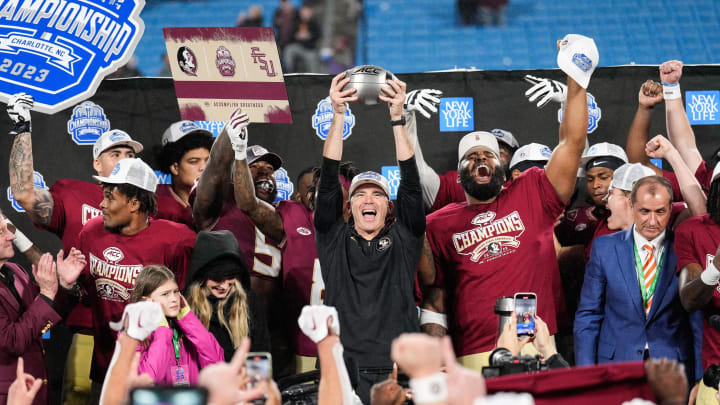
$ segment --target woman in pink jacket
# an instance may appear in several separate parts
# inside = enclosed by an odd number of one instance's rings
[[[166,319],[138,349],[141,353],[138,374],[148,373],[157,385],[180,385],[197,384],[199,370],[213,363],[224,362],[224,352],[214,337],[195,316],[180,292],[173,273],[166,267],[159,265],[151,265],[143,268],[137,277],[131,302],[146,300],[158,302],[163,310]]]

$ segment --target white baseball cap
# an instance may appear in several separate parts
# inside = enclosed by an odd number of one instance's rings
[[[352,196],[355,190],[360,186],[366,184],[373,184],[379,186],[385,193],[389,199],[390,193],[390,188],[388,180],[385,177],[378,173],[373,171],[365,171],[355,176],[352,181],[350,187],[349,191],[349,195]]]
[[[623,148],[617,145],[605,142],[593,144],[581,158],[579,167],[578,176],[584,176],[587,169],[587,165],[592,161],[592,167],[601,166],[611,160],[616,169],[624,163],[628,162],[627,156]],[[599,158],[609,158],[605,160]]]
[[[586,89],[591,76],[599,62],[599,54],[595,43],[593,39],[579,34],[568,34],[560,41],[559,50],[557,57],[557,63],[560,69],[577,82],[581,86]]]
[[[497,137],[499,142],[502,142],[511,148],[516,149],[519,147],[519,143],[517,141],[514,137],[512,133],[506,130],[496,128],[496,129],[491,130],[491,133]]]
[[[490,149],[497,157],[499,160],[499,145],[496,136],[491,133],[483,131],[476,131],[466,134],[460,141],[458,147],[458,161],[461,161],[470,149],[479,146],[484,146]]]
[[[113,184],[130,184],[147,191],[154,192],[156,191],[158,180],[153,170],[144,162],[138,158],[126,158],[118,161],[111,173],[108,177],[97,176],[93,176],[98,182]]]
[[[633,185],[642,178],[655,175],[655,173],[651,168],[639,163],[627,163],[615,169],[610,186],[625,191],[632,191]]]
[[[252,145],[247,148],[247,163],[251,164],[256,161],[265,161],[269,163],[273,166],[274,170],[279,170],[282,166],[283,162],[280,156],[272,152],[270,152],[265,148],[259,145]]]
[[[711,183],[720,176],[720,161],[715,167],[713,171],[711,179]]]
[[[140,143],[134,140],[124,131],[118,129],[115,129],[104,132],[98,139],[93,146],[93,156],[95,160],[106,150],[112,147],[122,145],[130,147],[134,152],[136,154],[140,153],[143,149],[143,145]]]
[[[537,143],[530,143],[519,148],[514,154],[510,162],[509,167],[511,171],[520,163],[527,161],[540,162],[547,162],[552,155],[551,149],[545,145]]]
[[[202,128],[192,121],[186,120],[182,120],[172,124],[164,131],[161,142],[163,146],[169,143],[175,142],[187,135],[193,133],[198,133],[212,137],[213,136],[212,132]]]

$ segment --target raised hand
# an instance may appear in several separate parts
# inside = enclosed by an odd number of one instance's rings
[[[159,303],[151,301],[141,301],[129,304],[125,306],[123,314],[119,322],[110,322],[110,327],[116,331],[125,330],[128,336],[139,341],[147,339],[158,327],[164,321],[166,321],[162,308]]]
[[[77,248],[71,248],[71,249],[67,257],[64,257],[64,251],[60,250],[57,255],[57,274],[61,286],[66,289],[71,289],[82,272],[86,265],[86,260],[84,255]]]
[[[54,299],[58,288],[58,279],[56,273],[56,265],[51,254],[45,253],[40,258],[37,265],[32,265],[32,269],[34,277],[40,289],[40,293],[52,300]]]
[[[657,135],[649,141],[646,145],[645,151],[646,155],[652,158],[656,158],[661,159],[665,158],[668,154],[675,150],[675,148],[668,139],[661,135]]]
[[[334,77],[332,80],[329,92],[329,96],[333,106],[334,113],[340,114],[344,114],[347,108],[346,103],[350,102],[354,102],[358,100],[358,96],[354,95],[357,91],[355,88],[344,90],[345,85],[350,81],[350,77],[346,77],[346,73],[342,72]]]
[[[447,375],[448,393],[448,404],[471,404],[475,399],[485,397],[486,395],[486,387],[484,379],[481,374],[476,371],[463,367],[458,363],[453,349],[451,340],[449,336],[444,336],[441,341],[441,346],[443,359]]]
[[[18,93],[13,95],[12,95],[8,101],[6,109],[10,118],[15,124],[24,123],[30,123],[31,119],[30,111],[34,105],[33,97],[25,93]]]
[[[43,381],[39,378],[35,379],[32,375],[24,373],[24,365],[23,358],[19,356],[17,363],[16,374],[16,378],[10,386],[9,385],[7,400],[7,405],[31,405],[37,393],[43,385]]]
[[[198,385],[205,387],[209,392],[208,403],[212,403],[216,405],[234,405],[238,403],[243,403],[263,396],[265,391],[260,385],[248,390],[244,389],[244,377],[242,372],[245,362],[246,357],[250,347],[250,340],[247,338],[243,338],[230,363],[216,363],[202,369],[199,375]]]
[[[667,61],[660,65],[659,69],[660,73],[660,78],[662,83],[673,84],[677,84],[682,76],[682,72],[683,62],[675,60],[670,60],[672,61]]]
[[[551,101],[562,104],[567,100],[567,86],[561,82],[545,78],[541,78],[530,75],[525,75],[524,80],[533,85],[532,87],[525,92],[525,96],[528,97],[528,101],[532,103],[538,100],[537,107],[541,108]]]
[[[391,120],[398,120],[402,118],[403,107],[405,100],[406,83],[400,80],[387,80],[387,85],[381,86],[381,93],[377,98],[383,102],[387,102],[389,107]]]
[[[416,111],[423,115],[427,119],[431,119],[431,113],[437,113],[437,105],[441,102],[440,97],[442,97],[442,91],[434,89],[419,89],[408,92],[405,97],[404,110],[409,112]]]
[[[406,374],[412,378],[424,377],[439,372],[442,364],[442,358],[440,342],[439,338],[420,333],[406,333],[393,340],[391,350],[391,357]]]
[[[249,123],[249,119],[248,115],[238,108],[232,114],[225,126],[228,136],[235,154],[235,160],[246,160],[246,153],[248,138],[248,134],[247,127]]]
[[[307,305],[304,306],[298,319],[298,324],[302,332],[310,338],[313,342],[318,343],[328,336],[338,336],[340,332],[339,318],[336,308],[323,305]]]
[[[647,80],[641,87],[639,91],[638,98],[638,102],[640,106],[647,108],[651,108],[663,101],[663,92],[662,85],[659,83],[651,80]]]

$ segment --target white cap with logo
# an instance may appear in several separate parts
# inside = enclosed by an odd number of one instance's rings
[[[574,80],[582,87],[586,89],[593,73],[599,62],[599,52],[593,39],[579,34],[568,34],[560,41],[557,62],[559,68]]]
[[[186,120],[179,121],[172,124],[164,131],[161,142],[163,146],[169,143],[176,142],[185,136],[192,133],[198,133],[210,136],[211,137],[213,136],[212,132],[202,128],[192,121]]]
[[[623,148],[617,145],[606,142],[602,142],[590,146],[586,153],[581,156],[578,174],[580,176],[585,176],[586,166],[590,161],[598,158],[605,157],[618,161],[618,168],[621,164],[620,161],[627,164],[628,158]]]
[[[157,188],[158,180],[153,170],[144,162],[138,158],[126,158],[118,161],[110,175],[108,177],[98,176],[93,176],[98,182],[113,184],[129,184],[150,192],[155,192]]]
[[[112,147],[119,146],[129,146],[134,152],[136,154],[140,153],[143,149],[143,145],[140,143],[134,140],[124,131],[117,129],[113,129],[102,134],[95,143],[93,147],[93,158],[96,159],[106,150]]]
[[[514,149],[516,149],[519,147],[519,143],[517,141],[514,137],[512,133],[506,130],[496,128],[496,129],[491,130],[491,133],[497,137],[499,142],[501,142]]]
[[[388,180],[385,177],[378,173],[373,171],[365,171],[355,176],[352,180],[349,191],[349,195],[352,196],[355,190],[360,186],[366,184],[372,184],[376,185],[382,189],[386,195],[390,198],[390,188]]]
[[[509,165],[510,170],[520,163],[527,161],[546,162],[549,160],[552,155],[552,151],[548,146],[537,143],[530,143],[519,148],[514,154]]]
[[[625,191],[632,191],[633,185],[642,178],[655,175],[655,173],[651,168],[639,163],[627,163],[614,170],[613,177],[610,186]]]
[[[460,161],[464,158],[468,151],[477,146],[484,146],[490,149],[497,157],[499,160],[499,145],[496,136],[491,133],[483,131],[477,131],[466,134],[460,141],[458,147],[458,161]]]

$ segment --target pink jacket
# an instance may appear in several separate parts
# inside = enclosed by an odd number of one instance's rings
[[[212,364],[224,361],[224,352],[212,334],[208,332],[191,310],[183,315],[179,315],[176,323],[182,331],[179,365],[186,366],[184,372],[190,384],[197,384],[200,369]],[[142,353],[137,374],[148,373],[157,385],[173,385],[175,378],[171,371],[177,366],[172,340],[173,332],[168,326],[160,326],[151,334],[149,346],[141,344],[137,349]]]

